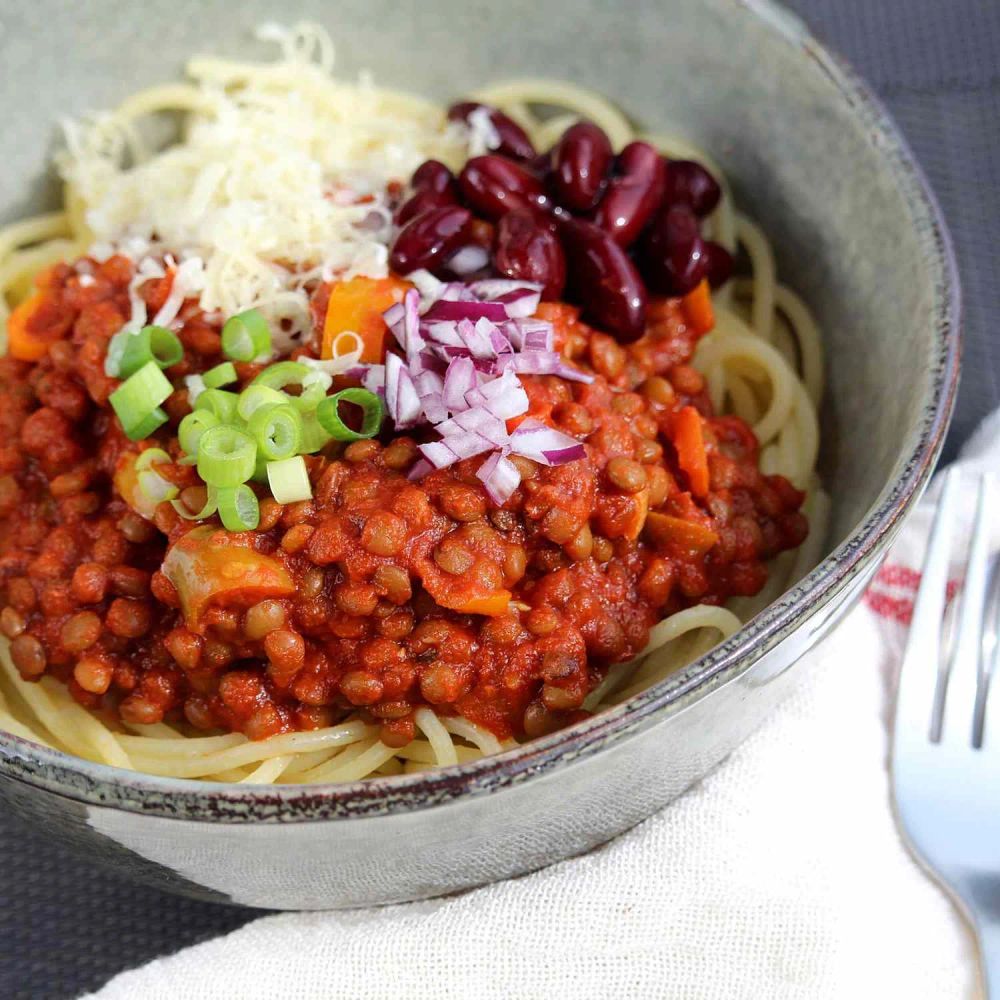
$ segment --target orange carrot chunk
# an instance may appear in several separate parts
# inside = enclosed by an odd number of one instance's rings
[[[361,363],[381,363],[384,357],[388,332],[382,313],[401,300],[411,284],[395,277],[376,279],[360,276],[346,281],[336,283],[331,290],[324,324],[321,357],[332,358],[334,342],[340,334],[349,331],[356,333],[362,341]]]
[[[700,498],[707,494],[709,486],[709,471],[704,441],[701,416],[693,406],[685,406],[676,415],[673,428],[673,442],[677,451],[680,468],[686,473],[692,494]]]
[[[682,298],[682,306],[685,317],[689,323],[699,335],[704,335],[714,328],[715,322],[709,284],[707,279],[703,279],[696,287]]]
[[[36,292],[13,310],[8,319],[7,327],[8,335],[8,350],[11,356],[21,361],[37,361],[46,354],[52,342],[52,338],[40,335],[32,320],[39,317],[45,305],[45,298],[41,292]]]

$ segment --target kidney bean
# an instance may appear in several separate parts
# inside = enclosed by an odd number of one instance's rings
[[[612,146],[605,132],[592,122],[583,121],[575,124],[565,131],[552,154],[553,170],[551,182],[557,201],[565,207],[575,212],[587,212],[595,207],[604,188],[605,180],[614,158]]]
[[[457,188],[454,175],[448,167],[439,161],[430,158],[420,165],[413,174],[411,180],[411,186],[415,191],[428,190],[440,193],[450,190],[457,195]]]
[[[559,240],[550,230],[539,225],[532,215],[522,212],[510,212],[501,219],[498,226],[494,264],[498,271],[508,277],[537,283],[543,285],[542,298],[550,300],[558,299],[565,285],[566,273],[566,262],[564,252]]]
[[[633,243],[660,204],[663,198],[665,169],[662,157],[655,148],[645,142],[632,142],[618,156],[615,176],[610,180],[594,216],[595,223],[610,234],[620,246],[627,247]]]
[[[500,155],[491,154],[470,159],[466,164],[459,177],[459,184],[466,200],[474,210],[492,220],[497,220],[511,210],[531,211],[546,210],[551,207],[551,202],[544,190],[542,183],[521,165]]]
[[[715,208],[721,198],[721,188],[709,172],[700,164],[694,161],[672,160],[666,164],[666,175],[665,198],[668,205],[679,204],[688,205],[697,216],[707,215]]]
[[[401,226],[432,209],[457,204],[457,199],[453,193],[447,190],[441,192],[426,188],[416,191],[398,210],[395,217],[396,223]]]
[[[390,265],[399,275],[423,268],[431,270],[444,261],[465,242],[467,230],[472,217],[468,210],[457,205],[434,208],[412,219],[397,236],[390,255]]]
[[[459,102],[451,106],[448,111],[449,120],[468,123],[470,115],[479,108],[486,108],[489,119],[501,140],[495,152],[516,160],[531,160],[535,155],[534,147],[524,130],[511,118],[496,108],[476,102]]]
[[[562,222],[563,247],[566,253],[572,285],[584,306],[584,317],[623,342],[638,339],[644,331],[647,297],[645,287],[634,265],[623,249],[601,228],[585,220],[572,219]]]
[[[655,218],[643,241],[644,276],[652,289],[668,295],[683,295],[693,289],[706,274],[707,264],[705,244],[700,235],[696,216],[688,206],[680,204],[668,207]]]
[[[715,241],[705,241],[704,251],[706,264],[706,275],[712,288],[716,288],[724,284],[732,275],[734,264],[732,256],[725,247]]]

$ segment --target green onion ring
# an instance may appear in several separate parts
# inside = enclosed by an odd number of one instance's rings
[[[300,411],[302,422],[302,442],[298,451],[304,454],[312,454],[318,452],[333,439],[332,437],[319,422],[315,410]]]
[[[178,440],[183,451],[190,456],[196,456],[198,452],[198,444],[202,435],[209,429],[220,424],[220,418],[208,409],[194,411],[183,418],[178,426]]]
[[[154,464],[172,464],[172,457],[163,449],[154,447],[143,450],[135,460],[134,468],[137,473],[147,470]]]
[[[284,504],[307,500],[312,497],[312,490],[304,458],[300,454],[283,460],[268,462],[267,467],[267,479],[274,499],[279,503]]]
[[[280,406],[289,404],[292,398],[276,389],[257,384],[253,384],[240,393],[237,404],[237,415],[245,421],[249,421],[256,409],[272,406]]]
[[[268,366],[257,375],[252,384],[265,386],[277,390],[282,389],[289,385],[301,385],[303,378],[313,370],[308,366],[299,362],[289,361],[282,361]]]
[[[235,361],[248,362],[270,354],[272,345],[270,332],[266,321],[261,313],[255,309],[251,309],[232,317],[225,323],[221,336],[223,354],[228,358]]]
[[[242,531],[253,530],[258,526],[260,518],[258,498],[250,487],[244,483],[233,487],[220,488],[217,492],[219,513],[224,527],[231,531]]]
[[[237,415],[237,408],[239,397],[236,393],[220,389],[205,389],[198,397],[194,405],[194,411],[208,411],[217,417],[221,423],[235,423]]]
[[[221,424],[205,431],[199,440],[197,469],[200,477],[204,482],[217,487],[234,487],[246,482],[253,474],[256,466],[257,448],[256,443],[247,433],[232,425]]]
[[[322,400],[316,410],[317,419],[323,428],[335,439],[341,441],[354,441],[374,437],[378,432],[382,424],[384,408],[380,398],[374,393],[360,387],[351,387],[343,390]],[[360,431],[354,431],[345,424],[340,416],[339,407],[341,402],[351,403],[360,406],[363,410],[362,425]]]
[[[208,485],[206,502],[200,511],[192,514],[186,505],[181,499],[173,499],[170,501],[173,508],[180,516],[186,520],[203,520],[214,515],[218,508],[217,492],[214,487]]]
[[[151,361],[163,369],[178,363],[183,357],[183,347],[177,335],[170,330],[160,326],[147,326],[136,332],[127,335],[122,344],[122,349],[118,364],[119,377],[126,378],[134,373]]]
[[[173,387],[154,361],[149,361],[125,380],[120,387],[110,395],[109,400],[127,436],[132,440],[139,440],[146,437],[167,421],[167,414],[159,407],[173,392]]]
[[[298,453],[302,442],[302,419],[297,411],[290,405],[259,407],[252,415],[247,425],[247,431],[257,444],[259,462],[261,458],[267,461],[286,459]]]
[[[202,379],[206,389],[213,389],[234,383],[239,379],[235,368],[232,363],[227,361],[217,365],[202,374]]]

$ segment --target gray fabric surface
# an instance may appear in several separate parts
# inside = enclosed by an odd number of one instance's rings
[[[1000,224],[1000,5],[992,0],[794,0],[789,4],[810,21],[819,36],[850,59],[886,101],[913,146],[941,202],[955,237],[965,290],[967,338],[963,380],[958,408],[946,455],[947,459],[985,413],[1000,403],[1000,340],[1000,308],[995,290],[1000,278],[1000,251],[995,236]],[[255,916],[250,912],[173,897],[125,882],[47,842],[43,832],[28,828],[10,817],[0,816],[0,995],[6,998],[68,998],[98,986],[117,972],[211,936],[227,932]]]

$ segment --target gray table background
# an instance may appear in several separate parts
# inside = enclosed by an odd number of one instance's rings
[[[950,458],[985,413],[1000,404],[1000,340],[997,289],[1000,276],[1000,0],[791,0],[790,5],[810,21],[819,36],[850,59],[888,104],[930,178],[955,236],[965,294],[967,339],[958,409],[944,458]],[[12,818],[0,814],[0,998],[70,998],[101,985],[118,972],[237,927],[257,915],[249,911],[178,898],[132,884],[91,867]]]

